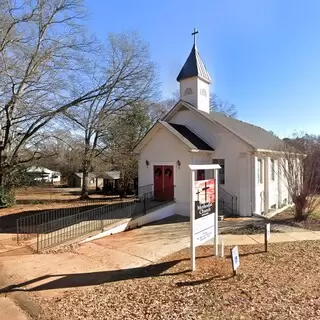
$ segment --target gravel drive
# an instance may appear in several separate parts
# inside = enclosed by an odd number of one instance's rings
[[[256,245],[240,247],[241,263],[238,277],[232,277],[230,258],[212,258],[212,247],[206,246],[197,249],[197,271],[193,274],[186,270],[190,268],[189,250],[183,250],[151,266],[118,271],[103,275],[105,284],[88,288],[78,288],[68,292],[57,298],[38,298],[47,316],[42,319],[109,319],[214,319],[320,319],[319,275],[320,269],[320,243],[316,241],[307,241],[296,243],[269,244],[269,253],[262,252],[263,246]],[[76,282],[71,280],[70,286],[76,286]],[[82,282],[86,280],[87,275],[82,275]]]

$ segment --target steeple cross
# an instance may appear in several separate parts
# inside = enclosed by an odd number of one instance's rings
[[[194,36],[194,45],[196,45],[196,35],[199,33],[197,29],[195,27],[194,30],[192,34],[190,34]]]

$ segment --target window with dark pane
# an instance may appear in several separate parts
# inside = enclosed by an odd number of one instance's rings
[[[205,180],[205,170],[197,170],[197,174],[196,178],[198,179],[196,179],[197,181],[201,180]]]
[[[220,165],[221,169],[218,170],[218,174],[219,176],[218,180],[219,184],[225,184],[225,160],[223,159],[213,159],[213,164],[217,164]]]

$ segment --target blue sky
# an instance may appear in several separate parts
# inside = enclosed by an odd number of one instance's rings
[[[274,131],[282,137],[291,135],[294,131],[320,134],[320,1],[316,0],[297,1],[291,0],[171,0],[85,0],[89,11],[88,22],[90,31],[95,33],[101,40],[105,40],[109,32],[118,32],[132,30],[137,31],[150,46],[153,60],[159,65],[163,96],[168,97],[179,88],[175,79],[190,51],[193,43],[191,33],[194,27],[199,29],[197,44],[200,53],[213,79],[212,90],[222,99],[228,100],[237,106],[239,119],[255,124]]]

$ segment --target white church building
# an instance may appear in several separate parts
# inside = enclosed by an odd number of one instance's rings
[[[219,174],[219,192],[218,192],[220,211],[226,215],[242,216],[263,215],[286,207],[290,200],[278,163],[281,153],[276,151],[282,141],[271,133],[264,129],[217,112],[211,112],[209,107],[211,78],[194,44],[188,57],[177,78],[180,85],[180,100],[168,113],[164,118],[153,126],[135,148],[135,152],[139,155],[139,171],[138,176],[139,186],[153,185],[154,193],[175,201],[175,214],[189,215],[191,188],[189,164],[219,164],[221,168]],[[197,171],[197,180],[211,178],[212,172],[205,172]]]

